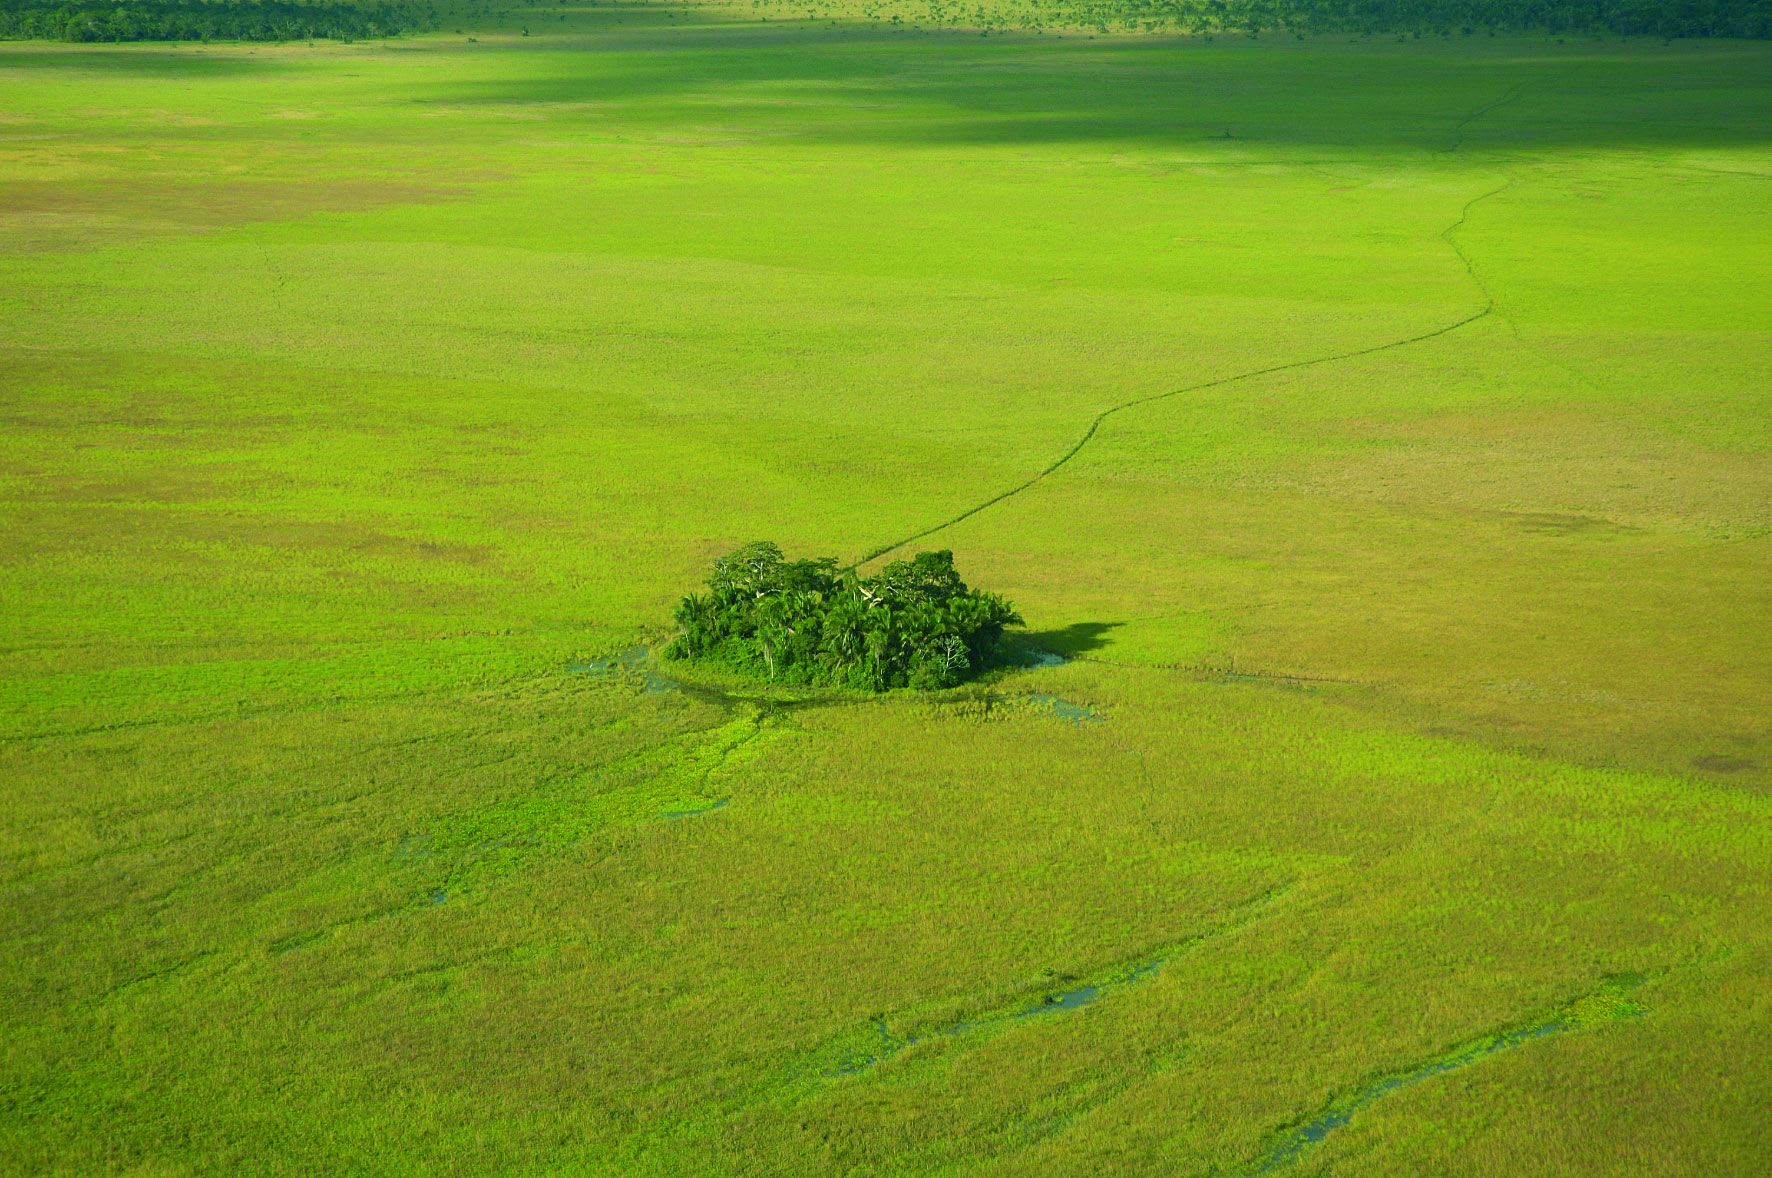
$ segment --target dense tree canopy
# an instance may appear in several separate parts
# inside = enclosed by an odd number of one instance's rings
[[[1469,35],[1486,32],[1652,35],[1665,38],[1719,36],[1764,38],[1772,35],[1772,0],[864,0],[863,11],[876,20],[1003,31],[1084,28],[1102,33],[1151,32],[1232,33],[1256,36],[1271,32],[1376,35]],[[814,0],[752,0],[753,6],[787,15],[839,14],[849,6]]]
[[[307,4],[293,0],[130,0],[122,3],[99,0],[0,0],[0,39],[41,39],[88,42],[237,40],[241,41],[348,40],[380,38],[436,26],[438,13],[427,5],[401,2],[334,3],[327,0]]]
[[[707,661],[777,683],[843,686],[880,691],[899,687],[930,689],[952,686],[986,668],[1006,627],[1022,622],[1009,603],[994,593],[968,588],[957,574],[950,551],[924,552],[907,561],[895,561],[870,578],[839,570],[835,558],[787,561],[774,543],[756,541],[716,561],[705,593],[687,595],[675,611],[680,633],[665,653],[670,657]]]
[[[967,0],[890,0],[867,10],[878,19],[886,12],[933,24],[995,28],[1092,27],[1102,31],[1173,30],[1259,34],[1272,31],[1384,34],[1468,34],[1480,31],[1606,32],[1667,37],[1721,36],[1772,37],[1772,0],[995,0],[986,6]],[[73,41],[138,41],[360,39],[389,36],[436,27],[439,17],[433,6],[413,0],[33,0],[0,0],[0,39],[47,39]],[[805,0],[756,0],[764,8],[795,12],[814,7]]]
[[[1772,35],[1772,3],[1767,0],[1060,0],[1086,23],[1105,22],[1137,25],[1153,19],[1170,26],[1210,32],[1213,28],[1257,33],[1270,30],[1373,33],[1469,33],[1477,31],[1609,32],[1670,37],[1716,36],[1765,37]]]

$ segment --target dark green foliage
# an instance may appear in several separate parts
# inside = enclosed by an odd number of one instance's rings
[[[0,39],[38,39],[89,42],[236,40],[240,41],[351,40],[378,38],[434,27],[438,17],[434,8],[413,3],[302,3],[289,0],[153,0],[149,2],[109,3],[86,0],[0,0]]]
[[[873,578],[839,570],[835,558],[786,561],[777,544],[755,541],[716,561],[705,593],[686,596],[675,611],[680,634],[665,651],[668,657],[706,661],[783,684],[844,686],[878,691],[901,687],[935,689],[953,686],[987,666],[1005,627],[1022,623],[1010,604],[996,594],[968,588],[959,577],[950,551],[925,552],[908,561],[894,561]]]
[[[1209,35],[1215,32],[1236,32],[1254,36],[1269,32],[1359,34],[1469,35],[1479,32],[1608,33],[1672,38],[1714,36],[1772,38],[1772,0],[1032,0],[986,7],[963,0],[923,0],[907,8],[933,24],[991,29],[1062,27],[1093,29],[1099,33],[1180,30]],[[774,7],[794,10],[805,0],[763,0]]]
[[[1488,31],[1608,32],[1669,37],[1711,36],[1766,37],[1772,34],[1772,3],[1767,0],[1108,0],[1110,4],[1129,13],[1192,12],[1204,23],[1254,32],[1273,30],[1379,33],[1406,32],[1449,34]]]

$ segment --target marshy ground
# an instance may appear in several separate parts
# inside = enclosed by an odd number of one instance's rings
[[[73,1172],[1757,1174],[1766,1170],[1772,976],[1772,46],[1477,37],[1423,42],[992,35],[750,17],[749,10],[559,7],[379,45],[0,47],[0,1170]],[[802,707],[675,685],[644,652],[712,557],[758,536],[854,560],[916,536],[1022,610],[1035,656],[976,691]]]

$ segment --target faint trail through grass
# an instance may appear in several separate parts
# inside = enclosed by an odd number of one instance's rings
[[[1026,480],[935,525],[867,552],[849,567],[854,568],[954,526],[1033,487],[1071,462],[1087,446],[1107,419],[1131,409],[1191,393],[1222,387],[1267,375],[1325,365],[1405,347],[1443,336],[1490,316],[1497,305],[1491,289],[1477,273],[1468,253],[1457,243],[1456,234],[1465,226],[1472,211],[1480,204],[1507,190],[1513,183],[1511,176],[1502,184],[1471,199],[1462,206],[1456,219],[1438,235],[1451,249],[1484,298],[1479,310],[1427,331],[1373,345],[1322,356],[1265,366],[1121,402],[1097,413],[1079,439],[1058,458]],[[1467,127],[1476,119],[1519,98],[1524,88],[1517,86],[1506,95],[1466,115],[1455,127],[1454,140],[1440,154],[1451,154],[1461,149]]]

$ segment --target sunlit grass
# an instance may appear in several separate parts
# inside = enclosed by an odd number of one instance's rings
[[[1285,1162],[1294,1173],[1752,1173],[1767,1155],[1763,1111],[1772,771],[1772,321],[1768,48],[1724,42],[1647,46],[1501,38],[1399,45],[935,34],[642,9],[567,9],[567,20],[365,46],[0,47],[0,720],[1,1168],[11,1171],[1201,1174],[1252,1169],[1325,1112],[1360,1111]],[[663,635],[673,603],[719,554],[756,537],[851,560],[1027,486],[927,538],[1027,616],[1026,648],[1069,658],[933,697],[739,699],[583,667]],[[1087,986],[1092,1000],[1025,1019],[1019,1012]]]

